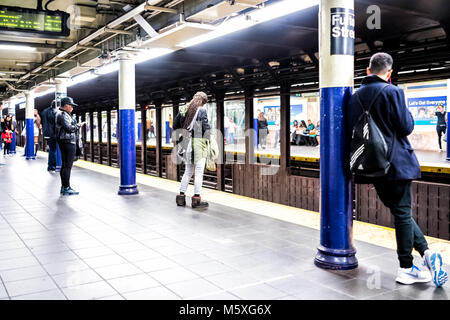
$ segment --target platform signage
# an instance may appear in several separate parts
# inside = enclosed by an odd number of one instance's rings
[[[330,55],[354,55],[355,26],[355,19],[354,10],[346,8],[331,8],[331,32]]]
[[[436,97],[426,97],[408,98],[407,101],[409,110],[414,117],[415,125],[437,125],[437,118],[435,114],[437,105],[443,105],[445,110],[447,109],[447,96],[438,96]]]
[[[41,11],[33,9],[14,7],[0,6],[0,31],[20,33],[29,33],[40,34],[48,36],[54,35],[55,36],[68,36],[70,32],[66,23],[70,15],[61,11]]]

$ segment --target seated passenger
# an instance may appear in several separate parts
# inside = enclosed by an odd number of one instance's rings
[[[309,146],[317,146],[318,144],[318,143],[315,137],[316,137],[316,132],[315,127],[311,120],[308,120],[308,124],[307,129],[305,132],[309,135],[307,140]]]

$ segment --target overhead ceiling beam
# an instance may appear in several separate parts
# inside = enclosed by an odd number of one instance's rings
[[[177,14],[178,12],[178,10],[170,8],[154,6],[152,5],[145,5],[145,10],[155,11],[168,13]]]

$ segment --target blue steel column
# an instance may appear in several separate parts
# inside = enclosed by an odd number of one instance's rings
[[[34,143],[34,109],[35,105],[34,100],[34,94],[31,90],[25,93],[26,99],[25,122],[26,120],[26,137],[25,154],[26,160],[35,160]]]
[[[135,135],[135,64],[130,55],[122,51],[119,55],[119,62],[120,66],[119,73],[119,138],[118,142],[120,147],[120,180],[119,195],[130,195],[138,193],[136,182],[136,158]]]
[[[320,97],[321,133],[320,158],[320,172],[321,194],[320,208],[321,216],[320,244],[315,260],[316,266],[326,269],[344,270],[356,268],[358,264],[352,238],[352,202],[351,183],[348,166],[349,152],[345,121],[348,102],[352,92],[354,77],[354,34],[350,38],[346,32],[342,38],[337,34],[345,28],[354,30],[354,21],[345,19],[354,16],[354,0],[321,0],[319,10]]]

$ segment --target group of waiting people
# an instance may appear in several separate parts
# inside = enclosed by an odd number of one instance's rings
[[[320,140],[320,121],[318,121],[316,126],[311,122],[313,121],[309,120],[307,125],[304,120],[301,120],[300,125],[297,120],[294,120],[293,126],[291,128],[291,135],[292,143],[299,146],[319,146]]]

